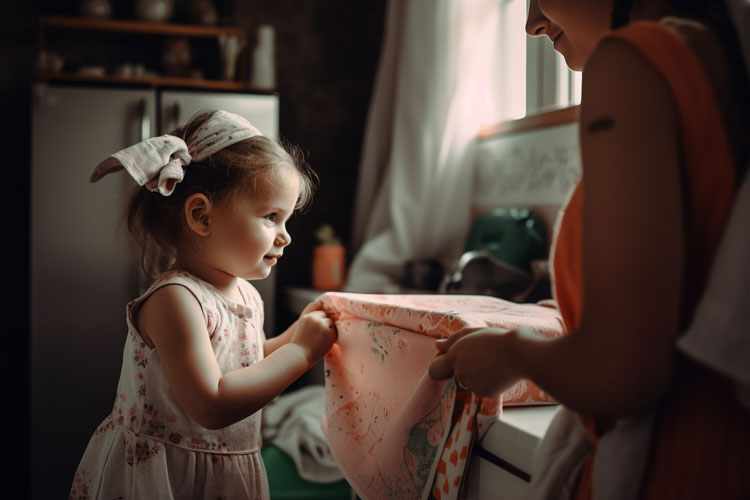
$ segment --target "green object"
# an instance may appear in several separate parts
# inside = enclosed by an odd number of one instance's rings
[[[294,462],[288,454],[276,446],[269,445],[262,448],[261,452],[267,472],[271,500],[351,500],[353,491],[347,481],[343,480],[333,483],[316,483],[308,481],[299,476]]]
[[[488,252],[494,257],[502,262],[527,271],[531,271],[531,261],[546,258],[547,252],[547,242],[545,225],[540,216],[534,212],[524,209],[495,209],[478,217],[473,224],[467,238],[465,251],[483,250]]]
[[[340,239],[336,235],[333,228],[330,224],[323,224],[317,228],[315,232],[315,236],[318,241],[318,245],[340,245]]]

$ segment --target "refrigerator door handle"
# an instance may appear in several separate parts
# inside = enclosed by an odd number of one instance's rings
[[[141,142],[151,137],[151,122],[150,117],[148,111],[147,100],[143,98],[140,102],[141,124]]]
[[[180,122],[181,108],[179,101],[175,101],[172,107],[173,128],[178,126]]]

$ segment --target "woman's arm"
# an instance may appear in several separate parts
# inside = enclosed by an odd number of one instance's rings
[[[678,329],[683,265],[683,224],[678,125],[676,110],[669,90],[659,74],[639,54],[622,42],[607,40],[594,52],[584,71],[580,124],[580,138],[583,167],[583,256],[584,270],[583,315],[580,329],[563,338],[548,340],[529,335],[522,329],[510,333],[479,331],[438,347],[447,353],[438,357],[434,371],[438,377],[454,376],[473,389],[470,379],[492,379],[500,392],[520,378],[530,379],[569,408],[596,416],[616,416],[637,413],[648,407],[665,391],[672,375],[674,337]],[[496,355],[494,364],[488,359],[481,363],[490,348]]]
[[[265,359],[248,367],[221,375],[209,338],[201,308],[194,296],[184,286],[168,285],[154,292],[140,309],[138,321],[141,332],[152,341],[159,354],[167,380],[178,402],[199,424],[211,429],[221,428],[236,422],[261,409],[307,370],[318,359],[312,359],[319,353],[311,351],[309,347],[291,341],[279,347]],[[298,320],[298,327],[304,329],[306,334],[313,334],[323,339],[332,327],[330,320],[322,313],[310,314]]]

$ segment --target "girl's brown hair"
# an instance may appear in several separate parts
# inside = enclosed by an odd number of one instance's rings
[[[190,163],[185,169],[184,178],[168,197],[139,186],[134,187],[126,212],[127,229],[138,247],[142,269],[150,279],[173,266],[186,228],[183,212],[185,202],[189,196],[195,193],[203,193],[213,204],[220,205],[226,202],[232,202],[243,196],[262,196],[268,179],[276,174],[279,168],[294,168],[300,176],[300,193],[296,209],[304,209],[309,205],[318,180],[317,175],[304,160],[299,148],[282,141],[277,141],[264,136],[256,136],[231,145],[211,155],[203,161]],[[188,142],[191,136],[214,112],[210,111],[197,114],[184,125],[169,133]]]

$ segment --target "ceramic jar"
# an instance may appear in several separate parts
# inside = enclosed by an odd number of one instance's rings
[[[112,8],[111,4],[109,0],[81,0],[79,3],[79,11],[81,15],[85,17],[104,18],[108,18],[111,16]]]
[[[312,284],[315,289],[322,290],[338,290],[344,285],[345,277],[345,250],[344,245],[320,245],[314,248],[313,254],[312,271]]]
[[[159,22],[165,22],[172,18],[174,8],[174,4],[173,0],[136,0],[135,11],[136,17],[144,21]]]

